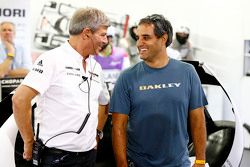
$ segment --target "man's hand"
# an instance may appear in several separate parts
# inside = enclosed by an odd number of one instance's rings
[[[15,54],[15,48],[13,42],[5,40],[4,42],[3,40],[3,43],[5,46],[7,50],[7,53]]]
[[[0,78],[3,78],[10,72],[12,61],[15,55],[15,49],[14,45],[12,41],[4,40],[2,41],[7,51],[6,55],[7,57],[0,65]]]
[[[24,147],[23,158],[24,159],[28,161],[32,159],[32,155],[33,145],[34,141],[30,141],[32,142],[24,143]]]

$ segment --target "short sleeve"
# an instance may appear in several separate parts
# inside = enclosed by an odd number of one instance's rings
[[[53,74],[55,70],[55,65],[53,59],[50,58],[50,55],[42,54],[44,55],[39,56],[34,63],[32,69],[25,78],[22,84],[30,87],[34,89],[40,93],[41,94],[42,94],[49,88],[51,81],[53,77]]]
[[[190,71],[190,76],[191,82],[190,80],[191,86],[190,101],[189,106],[189,110],[191,110],[204,106],[208,104],[205,94],[202,87],[201,82],[198,75],[195,70],[193,66],[192,67]]]
[[[106,105],[108,104],[110,100],[110,96],[108,91],[107,86],[104,81],[104,79],[103,72],[100,73],[101,79],[102,89],[99,96],[98,100],[100,105]]]
[[[125,81],[125,73],[121,73],[121,74],[118,79],[113,90],[112,96],[111,97],[110,108],[110,112],[112,112],[126,114],[128,115],[130,111],[130,104],[131,106],[130,100],[128,84]]]

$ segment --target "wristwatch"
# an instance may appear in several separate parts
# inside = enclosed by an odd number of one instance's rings
[[[103,131],[97,129],[97,135],[100,141],[102,139],[104,135],[103,132]]]
[[[7,58],[11,59],[12,60],[13,60],[15,55],[12,53],[7,53]]]

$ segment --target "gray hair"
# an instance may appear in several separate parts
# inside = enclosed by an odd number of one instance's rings
[[[9,21],[4,21],[0,23],[0,28],[5,24],[10,24],[14,27],[14,31],[15,31],[15,27],[16,27],[14,23]]]
[[[80,8],[74,13],[71,19],[69,27],[69,34],[72,35],[77,35],[81,33],[84,28],[89,28],[93,31],[95,31],[101,26],[107,26],[107,28],[110,24],[110,22],[108,18],[102,11],[95,8]]]

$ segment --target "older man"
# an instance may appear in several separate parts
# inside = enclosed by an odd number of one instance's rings
[[[106,32],[109,25],[109,21],[106,15],[100,10],[93,8],[80,8],[74,13],[69,26],[70,39],[61,46],[42,54],[36,61],[32,70],[26,77],[23,82],[17,89],[13,97],[13,112],[19,129],[24,142],[24,149],[23,158],[29,161],[32,157],[32,149],[34,138],[31,123],[30,113],[31,107],[31,100],[38,95],[36,113],[40,113],[40,117],[36,120],[37,128],[40,124],[40,133],[38,133],[38,127],[36,133],[37,139],[35,144],[33,160],[34,165],[46,167],[55,166],[65,167],[63,166],[77,167],[81,166],[88,167],[94,167],[95,165],[97,138],[102,139],[102,130],[105,120],[105,110],[109,100],[109,96],[108,91],[102,77],[102,70],[100,66],[91,55],[96,55],[99,51],[107,42]],[[37,155],[37,148],[44,148],[41,159]],[[37,146],[42,145],[42,147]]]
[[[7,77],[24,77],[29,71],[32,65],[31,55],[25,52],[24,48],[20,45],[19,45],[14,42],[15,34],[15,27],[14,23],[5,21],[0,24],[0,36],[1,40],[0,47],[0,78]]]

